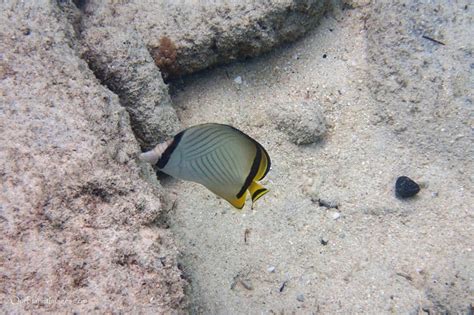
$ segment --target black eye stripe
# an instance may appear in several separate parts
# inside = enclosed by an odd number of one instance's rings
[[[174,137],[173,141],[166,149],[163,153],[157,164],[157,167],[161,169],[165,167],[169,160],[171,156],[171,155],[178,145],[185,131],[182,131]]]

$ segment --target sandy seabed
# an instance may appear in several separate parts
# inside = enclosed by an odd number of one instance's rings
[[[400,10],[383,4],[351,10],[336,10],[324,18],[319,27],[297,42],[258,58],[203,72],[173,83],[173,101],[184,126],[207,122],[227,123],[240,128],[264,145],[272,158],[272,169],[263,182],[271,191],[257,202],[253,211],[248,203],[242,211],[237,211],[201,186],[169,178],[162,180],[164,187],[176,192],[178,203],[168,219],[181,251],[181,263],[190,282],[189,291],[192,313],[221,314],[379,314],[472,313],[473,257],[472,130],[472,77],[472,55],[464,60],[465,88],[460,99],[456,97],[449,79],[461,75],[456,60],[448,55],[459,49],[472,49],[472,42],[462,42],[470,31],[458,20],[448,24],[443,45],[417,35],[411,36],[420,43],[406,42],[405,28],[416,31],[417,24],[409,22],[426,13],[416,12],[397,20]],[[314,144],[298,146],[288,141],[288,136],[279,130],[269,114],[273,103],[310,101],[320,105],[330,126],[322,140]],[[422,186],[421,192],[413,199],[401,200],[395,197],[394,186],[396,178],[402,175],[410,176]],[[410,66],[410,52],[416,60],[424,59],[443,68],[440,72],[417,64]],[[385,70],[397,65],[402,69],[412,67],[421,75]],[[468,11],[458,10],[469,26]],[[431,99],[401,100],[408,95],[416,99],[428,95]],[[406,46],[391,47],[390,40]],[[388,10],[385,16],[376,10]]]

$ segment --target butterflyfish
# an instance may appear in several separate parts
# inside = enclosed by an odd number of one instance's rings
[[[179,133],[171,139],[158,145],[153,149],[140,155],[141,159],[154,165],[161,171],[176,178],[196,182],[201,184],[239,209],[243,208],[248,193],[251,195],[252,205],[261,197],[269,191],[257,182],[265,177],[270,168],[271,162],[269,155],[262,145],[241,131],[231,126],[213,123],[208,123],[190,127]]]

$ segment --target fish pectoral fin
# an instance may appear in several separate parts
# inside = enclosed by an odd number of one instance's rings
[[[252,203],[254,203],[261,197],[266,194],[269,190],[264,187],[260,184],[254,181],[253,181],[249,187],[248,189],[250,193],[252,199]]]
[[[235,208],[240,209],[242,209],[245,204],[246,199],[247,195],[247,192],[243,192],[245,193],[239,198],[227,199],[228,202],[232,204]]]

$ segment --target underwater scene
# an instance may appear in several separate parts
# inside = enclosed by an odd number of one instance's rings
[[[0,311],[5,314],[474,314],[474,99],[474,4],[470,1],[279,0],[275,1],[223,0],[140,1],[111,0],[5,1],[0,4],[0,280]]]

